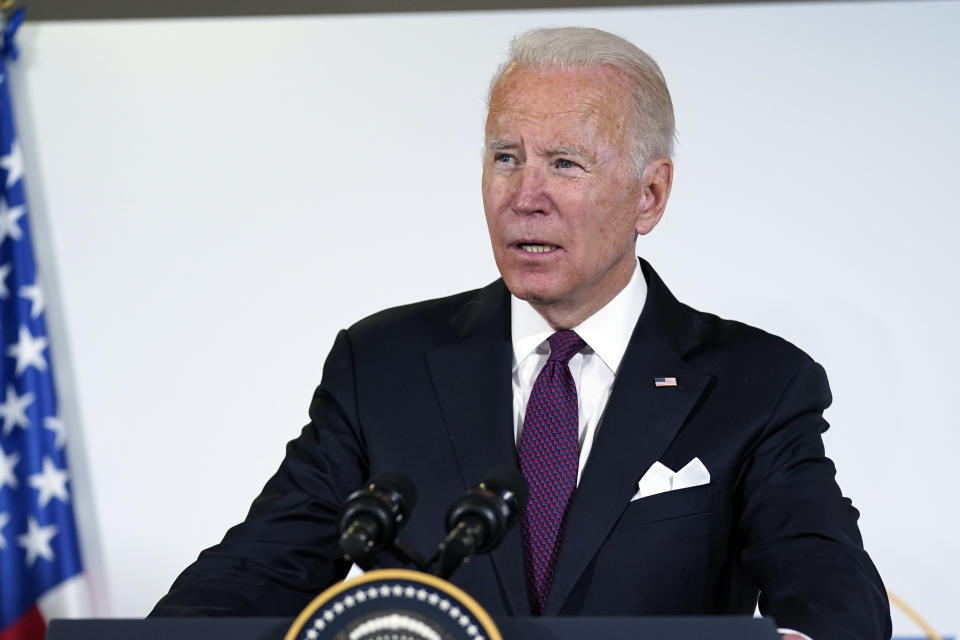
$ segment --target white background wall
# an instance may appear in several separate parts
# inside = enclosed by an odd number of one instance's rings
[[[888,585],[944,632],[960,633],[956,455],[960,454],[955,403],[958,382],[956,153],[960,143],[960,2],[943,1],[252,19],[28,23],[20,34],[22,57],[14,84],[35,227],[51,300],[48,312],[65,411],[71,417],[74,483],[103,614],[143,616],[185,565],[238,521],[300,427],[335,331],[380,308],[479,286],[496,277],[481,214],[479,164],[485,88],[512,35],[532,26],[583,24],[612,30],[633,40],[659,60],[674,94],[680,138],[674,194],[662,225],[638,245],[680,298],[700,308],[753,323],[796,342],[826,366],[836,398],[826,439],[843,487],[861,509],[864,539]],[[902,615],[894,615],[898,633],[916,631]]]

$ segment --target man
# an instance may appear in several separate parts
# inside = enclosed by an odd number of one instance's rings
[[[816,639],[889,637],[888,605],[880,578],[862,547],[855,508],[840,493],[820,438],[830,395],[823,369],[791,344],[758,330],[696,311],[678,302],[648,264],[635,258],[635,237],[652,231],[664,212],[672,182],[673,105],[659,69],[649,57],[619,37],[591,29],[538,30],[519,37],[491,90],[482,183],[484,207],[500,280],[480,290],[381,312],[340,333],[331,351],[305,427],[245,519],[181,575],[153,614],[293,615],[348,570],[337,548],[336,517],[343,500],[372,474],[389,470],[410,474],[419,489],[419,504],[401,537],[426,554],[443,537],[443,511],[494,464],[518,464],[532,487],[524,522],[493,553],[466,565],[452,578],[494,615],[752,614],[756,602],[785,629],[796,629]]]

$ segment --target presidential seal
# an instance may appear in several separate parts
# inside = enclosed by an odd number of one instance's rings
[[[501,635],[490,617],[470,595],[447,581],[429,574],[405,569],[384,569],[369,572],[355,579],[334,585],[316,597],[298,616],[285,636],[285,640],[502,640]]]

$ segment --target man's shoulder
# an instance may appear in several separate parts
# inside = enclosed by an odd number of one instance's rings
[[[447,296],[406,304],[385,309],[364,318],[350,326],[347,331],[353,339],[362,341],[384,339],[395,341],[401,337],[413,340],[428,338],[434,340],[454,337],[456,333],[456,318],[473,307],[492,306],[500,299],[506,300],[505,289],[500,279],[484,287],[466,291]]]
[[[677,299],[647,262],[641,260],[648,283],[648,292],[647,304],[641,317],[655,333],[662,336],[678,354],[690,360],[708,361],[718,357],[724,361],[756,366],[797,369],[813,361],[806,353],[790,341],[777,335],[743,322],[722,317],[716,314],[699,310]]]
[[[764,370],[770,372],[780,371],[787,375],[816,362],[803,349],[784,337],[741,321],[721,317],[715,314],[697,310],[684,304],[701,340],[688,356],[702,362],[722,358],[725,366],[753,370]]]

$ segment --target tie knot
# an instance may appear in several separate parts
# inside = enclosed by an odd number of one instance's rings
[[[587,345],[584,341],[577,333],[572,330],[564,330],[553,333],[548,339],[551,350],[548,360],[558,361],[566,365],[572,357],[583,349]]]

